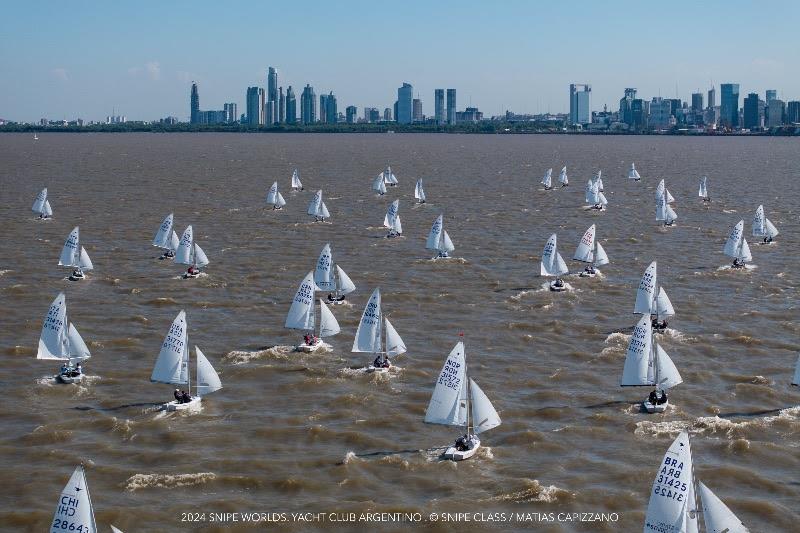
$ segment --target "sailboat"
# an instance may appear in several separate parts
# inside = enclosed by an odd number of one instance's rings
[[[635,167],[635,163],[631,163],[631,167],[629,170],[628,175],[628,179],[631,179],[635,181],[640,181],[641,177],[639,173]]]
[[[388,167],[382,172],[382,174],[385,184],[390,185],[388,186],[394,187],[398,185],[398,179],[393,173],[390,166],[386,166]]]
[[[793,380],[792,379],[791,385],[798,386],[800,386],[800,356],[799,354],[795,369]]]
[[[162,407],[168,411],[186,410],[199,407],[203,396],[220,389],[222,385],[218,375],[211,364],[199,348],[195,345],[197,371],[195,388],[196,394],[191,397],[191,380],[189,366],[190,353],[188,341],[188,328],[185,311],[181,310],[173,322],[165,338],[150,378],[151,382],[178,385],[186,385],[188,398],[178,399],[178,389],[175,390],[176,399],[167,403]]]
[[[278,190],[278,185],[277,181],[272,184],[269,190],[266,199],[266,203],[273,206],[273,210],[278,210],[282,209],[286,202],[282,195]]]
[[[569,183],[567,172],[567,168],[565,165],[561,170],[559,176],[559,181],[562,187],[566,187],[570,184]]]
[[[701,482],[695,478],[689,435],[687,431],[682,431],[667,450],[654,480],[646,513],[644,527],[644,533],[670,532],[679,533],[697,533],[701,516],[707,533],[748,533],[747,529],[729,508]],[[697,507],[697,497],[698,493],[702,504],[702,513]]]
[[[668,405],[667,390],[681,383],[682,379],[676,367],[668,355],[656,341],[649,316],[643,315],[634,328],[628,347],[620,386],[652,386],[656,388],[642,404],[648,413],[660,413],[665,411]]]
[[[97,528],[94,516],[93,508],[83,465],[78,465],[60,494],[49,533],[73,532],[88,533],[97,533]]]
[[[664,226],[672,226],[677,218],[677,215],[670,203],[674,202],[674,198],[666,187],[665,184],[665,180],[662,179],[657,187],[655,196],[656,202],[656,221],[664,221]]]
[[[422,180],[421,178],[416,181],[415,187],[414,196],[418,203],[422,204],[426,202],[426,196],[423,187]]]
[[[330,291],[327,297],[327,302],[333,305],[337,305],[345,303],[345,296],[356,290],[356,286],[342,268],[338,265],[333,265],[331,248],[329,242],[323,248],[318,259],[314,275],[314,280],[320,291]]]
[[[37,196],[32,206],[32,211],[39,215],[39,219],[48,219],[52,217],[52,209],[49,202],[47,198],[48,193],[47,188],[43,188]]]
[[[70,267],[74,269],[69,278],[70,281],[77,281],[85,278],[84,271],[88,271],[93,270],[93,265],[85,249],[80,245],[79,232],[79,228],[77,225],[70,233],[66,240],[60,256],[58,265]]]
[[[70,384],[81,382],[83,375],[82,362],[91,357],[90,351],[74,324],[68,322],[64,292],[61,292],[55,299],[49,308],[44,320],[40,336],[36,358],[42,360],[58,360],[64,363],[56,377],[59,382]]]
[[[652,326],[655,331],[660,331],[666,329],[667,325],[667,319],[675,315],[675,311],[666,292],[658,282],[657,267],[657,262],[653,261],[646,269],[641,280],[638,288],[634,310],[634,314],[650,315]]]
[[[557,250],[557,238],[556,234],[552,234],[546,243],[542,256],[540,264],[540,276],[551,276],[556,278],[549,285],[550,290],[556,292],[561,292],[566,290],[566,285],[561,278],[561,276],[568,273],[568,269],[564,260]]]
[[[322,348],[331,347],[323,342],[323,338],[335,335],[340,332],[340,327],[334,316],[320,298],[320,309],[319,332],[315,332],[316,326],[315,292],[321,289],[314,282],[314,271],[308,273],[301,283],[294,297],[285,322],[285,327],[291,329],[299,329],[305,331],[304,342],[296,346],[295,350],[310,353]]]
[[[383,224],[389,231],[386,238],[398,237],[402,235],[402,226],[399,214],[399,199],[395,199],[390,205],[385,216]]]
[[[463,341],[459,341],[451,351],[439,375],[430,401],[426,411],[425,422],[429,423],[456,426],[466,426],[466,433],[457,439],[454,446],[448,447],[443,454],[442,458],[457,461],[469,459],[476,453],[481,444],[478,435],[501,424],[501,419],[488,398],[473,380],[468,375],[465,354],[465,346]]]
[[[202,249],[193,239],[193,230],[190,224],[181,236],[175,256],[175,262],[184,265],[190,265],[183,277],[184,279],[195,278],[199,276],[201,268],[209,264],[209,260]]]
[[[552,188],[552,173],[553,169],[549,168],[545,173],[541,181],[541,182],[544,186],[545,191],[546,190],[551,190]]]
[[[763,237],[763,243],[768,244],[773,242],[773,238],[779,234],[778,230],[774,225],[765,215],[763,205],[759,205],[754,216],[752,224],[752,235],[755,237]]]
[[[291,189],[294,193],[294,191],[300,191],[305,190],[301,182],[299,177],[299,173],[297,169],[294,169],[291,178]]]
[[[162,255],[158,258],[162,260],[169,258],[174,258],[177,249],[179,245],[179,240],[173,228],[173,213],[170,213],[162,222],[153,240],[153,246],[157,247],[164,250]]]
[[[386,192],[386,185],[382,172],[373,180],[372,189],[375,192],[382,197]]]
[[[609,263],[609,259],[605,251],[596,237],[596,229],[594,223],[584,233],[573,257],[574,260],[584,262],[589,264],[580,274],[581,277],[594,277],[599,271],[594,267],[604,265]]]
[[[597,172],[597,173],[592,179],[592,181],[596,184],[598,191],[602,193],[604,189],[602,178],[602,172],[601,170]]]
[[[585,195],[585,202],[591,204],[592,204],[592,209],[600,210],[604,210],[608,202],[600,188],[600,182],[590,179],[587,183]]]
[[[433,224],[426,242],[426,249],[437,251],[437,256],[433,259],[442,258],[450,258],[449,253],[454,251],[454,246],[447,231],[443,229],[443,215],[439,215]]]
[[[355,353],[363,352],[370,353],[374,356],[372,363],[366,368],[367,372],[387,373],[391,365],[390,358],[406,352],[407,348],[399,335],[388,319],[382,314],[380,289],[376,288],[368,301],[362,314],[351,351]]]
[[[699,190],[698,192],[700,199],[701,197],[704,203],[710,203],[711,201],[707,188],[707,177],[703,176],[700,181]]]
[[[37,133],[34,133],[34,141],[40,140],[39,139]]]
[[[728,256],[733,258],[734,261],[731,268],[738,269],[745,268],[746,263],[752,262],[752,257],[749,246],[743,234],[744,221],[740,220],[734,227],[729,236],[724,246],[723,253]]]
[[[322,190],[318,190],[309,204],[307,211],[308,215],[314,216],[314,221],[316,222],[323,221],[331,216],[323,200],[322,194]]]

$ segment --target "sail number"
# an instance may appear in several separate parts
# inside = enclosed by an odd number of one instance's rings
[[[365,325],[370,326],[374,325],[378,323],[380,319],[380,314],[377,309],[377,305],[374,301],[370,301],[367,306],[364,312],[362,323]]]
[[[177,324],[173,324],[168,333],[163,344],[162,348],[168,348],[174,351],[183,351],[185,342],[180,338],[183,337],[184,330],[182,326]]]
[[[459,375],[459,370],[461,366],[461,363],[448,359],[445,364],[439,377],[438,383],[459,392],[461,388],[461,379]]]
[[[684,468],[684,463],[668,457],[665,460],[654,487],[654,494],[666,497],[680,502],[684,501],[684,494],[687,490],[687,484],[681,481],[680,478]]]
[[[304,282],[301,286],[297,293],[295,298],[295,302],[303,304],[309,304],[313,299],[313,291],[310,284]]]
[[[51,526],[51,530],[71,531],[81,533],[87,533],[91,530],[88,525],[81,524],[77,524],[73,522],[56,518]]]

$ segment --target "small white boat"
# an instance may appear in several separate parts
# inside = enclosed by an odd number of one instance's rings
[[[345,296],[353,292],[356,288],[353,282],[341,267],[337,265],[333,268],[332,254],[329,242],[323,248],[318,259],[314,275],[314,280],[320,291],[329,291],[327,298],[327,303],[331,305],[340,305],[346,302]]]
[[[707,177],[703,176],[700,181],[699,189],[698,194],[705,204],[706,203],[711,202],[710,195],[709,197],[707,186]]]
[[[562,188],[568,186],[569,182],[567,172],[567,167],[565,166],[560,170],[559,181],[560,183]]]
[[[608,202],[600,187],[602,182],[597,176],[596,179],[590,179],[587,183],[585,194],[585,202],[591,204],[591,208],[597,210],[601,211],[605,209],[608,203]]]
[[[173,322],[165,338],[150,378],[151,382],[187,386],[186,396],[179,400],[180,393],[179,389],[175,389],[175,399],[162,405],[164,410],[171,411],[193,410],[199,407],[203,396],[223,388],[218,375],[211,364],[199,348],[195,345],[197,372],[195,394],[191,395],[191,383],[189,367],[190,355],[186,317],[185,311],[181,310]]]
[[[426,202],[426,196],[423,187],[422,180],[421,178],[416,181],[415,188],[414,196],[420,205],[421,204]]]
[[[628,173],[628,179],[631,179],[635,181],[640,181],[641,177],[639,173],[635,167],[635,163],[631,163],[631,167]]]
[[[754,216],[752,224],[752,235],[755,237],[762,237],[765,244],[772,243],[774,238],[779,234],[778,230],[770,220],[766,217],[763,205],[759,205]]]
[[[188,265],[189,267],[183,277],[184,279],[195,278],[199,276],[201,268],[209,264],[209,260],[200,246],[193,240],[193,229],[190,224],[183,233],[180,239],[178,247],[175,254],[174,262],[179,264]]]
[[[309,204],[307,211],[308,215],[314,216],[314,221],[317,222],[323,221],[330,217],[330,214],[323,200],[323,193],[321,189],[317,191]]]
[[[552,173],[553,169],[549,168],[545,173],[541,181],[541,183],[544,187],[545,190],[552,190]]]
[[[448,233],[443,227],[443,215],[439,215],[433,224],[426,242],[426,249],[437,251],[437,256],[434,258],[450,258],[449,253],[454,252],[454,245]]]
[[[48,193],[47,188],[43,188],[37,196],[32,206],[32,211],[39,216],[42,220],[51,218],[53,213],[51,206],[47,197]]]
[[[367,372],[374,372],[383,373],[388,372],[391,365],[390,358],[404,353],[408,350],[401,338],[389,320],[382,314],[380,289],[376,288],[368,301],[362,314],[351,351],[355,353],[371,353],[373,357],[373,362],[366,367]]]
[[[34,141],[35,141],[39,140],[38,136],[35,132],[34,134]]]
[[[153,240],[153,246],[154,246],[163,250],[163,254],[158,259],[162,260],[175,257],[175,253],[179,245],[179,239],[173,228],[173,213],[170,213],[162,222]]]
[[[65,532],[97,533],[97,529],[90,495],[83,465],[78,465],[67,483],[62,490],[57,503],[51,526],[48,530],[52,533]]]
[[[744,223],[741,219],[734,227],[728,237],[723,249],[724,254],[734,259],[732,266],[735,269],[744,269],[746,264],[753,261],[749,246],[743,234]]]
[[[482,445],[478,435],[500,425],[501,419],[488,398],[473,380],[468,377],[465,355],[465,346],[463,341],[459,341],[451,351],[437,379],[431,399],[427,408],[424,421],[428,423],[457,426],[466,426],[466,433],[457,439],[454,445],[447,448],[442,455],[443,459],[458,461],[466,460],[473,456]]]
[[[387,191],[383,173],[380,173],[373,181],[372,186],[372,190],[378,194],[378,195],[383,196]]]
[[[554,292],[562,292],[567,289],[566,285],[560,277],[568,273],[568,269],[563,258],[557,250],[557,238],[556,234],[552,234],[546,243],[540,263],[540,275],[543,277],[556,277],[549,285],[550,290]]]
[[[609,259],[605,251],[596,237],[596,228],[593,223],[584,233],[573,257],[574,260],[584,262],[590,264],[580,273],[580,277],[595,277],[598,271],[595,266],[601,266],[609,263]]]
[[[306,275],[297,290],[286,318],[285,327],[291,329],[297,329],[305,331],[304,342],[295,347],[296,351],[311,353],[323,348],[330,346],[323,342],[323,338],[333,336],[340,332],[339,324],[324,302],[320,299],[320,311],[319,332],[316,331],[317,323],[316,316],[315,293],[320,290],[314,280],[316,274],[312,271]]]
[[[62,291],[54,300],[49,308],[44,320],[39,340],[36,358],[40,360],[55,360],[63,363],[56,380],[61,383],[70,384],[82,381],[83,375],[82,363],[92,355],[74,324],[68,321],[65,296]]]
[[[70,282],[85,279],[84,272],[93,270],[93,265],[84,247],[80,246],[79,227],[76,226],[68,236],[66,240],[59,259],[59,266],[66,266],[74,269],[69,278]]]
[[[675,311],[671,302],[663,286],[660,286],[657,271],[657,262],[653,261],[646,269],[641,279],[637,290],[637,294],[634,309],[634,314],[650,315],[652,326],[654,331],[659,332],[665,330],[667,326],[667,319],[675,315]]]
[[[386,166],[388,167],[382,172],[383,179],[385,184],[391,187],[394,187],[398,185],[398,179],[393,173],[390,166]]]
[[[286,205],[286,201],[282,195],[278,190],[278,184],[276,180],[270,188],[267,195],[266,199],[266,203],[273,206],[273,210],[280,210]]]
[[[299,173],[297,169],[294,169],[291,178],[291,189],[293,192],[300,191],[304,190],[304,188],[299,177]]]
[[[399,199],[395,199],[389,206],[383,222],[384,227],[389,229],[387,236],[387,238],[392,238],[402,236],[402,226],[399,214]]]
[[[656,221],[662,221],[665,226],[672,226],[677,219],[677,215],[670,203],[674,202],[674,198],[666,187],[665,184],[665,180],[662,179],[657,187],[655,196],[656,202]]]

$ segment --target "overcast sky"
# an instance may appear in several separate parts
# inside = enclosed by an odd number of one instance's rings
[[[247,86],[265,86],[267,66],[279,69],[279,85],[292,85],[298,97],[307,82],[319,93],[333,91],[340,109],[350,106],[390,107],[402,82],[410,82],[422,98],[424,113],[432,115],[434,88],[457,88],[459,110],[472,103],[489,116],[510,110],[520,113],[568,111],[568,86],[571,82],[592,84],[592,109],[616,109],[624,87],[638,87],[640,97],[664,96],[688,99],[697,88],[705,92],[712,83],[739,82],[742,96],[775,88],[783,100],[800,100],[799,36],[800,2],[775,0],[766,3],[739,0],[646,2],[572,0],[555,2],[506,0],[477,2],[464,0],[282,1],[83,1],[3,0],[0,39],[0,118],[32,122],[40,118],[100,120],[114,111],[131,119],[150,120],[170,115],[188,119],[190,81],[198,81],[201,109],[222,109],[224,102],[236,102],[242,114]]]

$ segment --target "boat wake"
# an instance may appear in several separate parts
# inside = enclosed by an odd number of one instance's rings
[[[741,421],[736,421],[718,416],[708,417],[699,417],[691,421],[683,420],[655,422],[649,421],[638,422],[634,434],[639,437],[654,436],[668,436],[673,437],[685,430],[690,433],[715,435],[722,434],[729,439],[738,439],[745,438],[748,430],[753,430],[757,436],[762,433],[764,429],[784,426],[787,423],[794,425],[800,418],[800,406],[796,406],[778,410],[776,415],[759,417]]]
[[[558,502],[563,503],[574,499],[575,494],[554,485],[544,486],[537,480],[532,480],[526,479],[523,486],[520,490],[508,493],[503,493],[481,501],[482,502],[502,502],[525,503],[533,502],[552,503]]]
[[[725,271],[729,270],[736,271],[742,270],[746,271],[755,270],[757,267],[757,265],[751,264],[745,264],[745,265],[744,269],[734,269],[730,266],[732,265],[727,265],[721,266],[717,268],[717,271]]]
[[[125,491],[132,492],[144,489],[157,488],[176,489],[174,488],[186,487],[205,484],[216,479],[216,474],[211,472],[201,472],[203,473],[183,474],[177,474],[173,475],[165,474],[136,474],[128,478],[125,483]]]
[[[265,359],[278,360],[285,361],[291,359],[290,355],[294,350],[295,346],[278,345],[254,351],[242,351],[236,350],[229,352],[223,356],[222,360],[225,362],[238,365],[248,363],[254,360]]]

